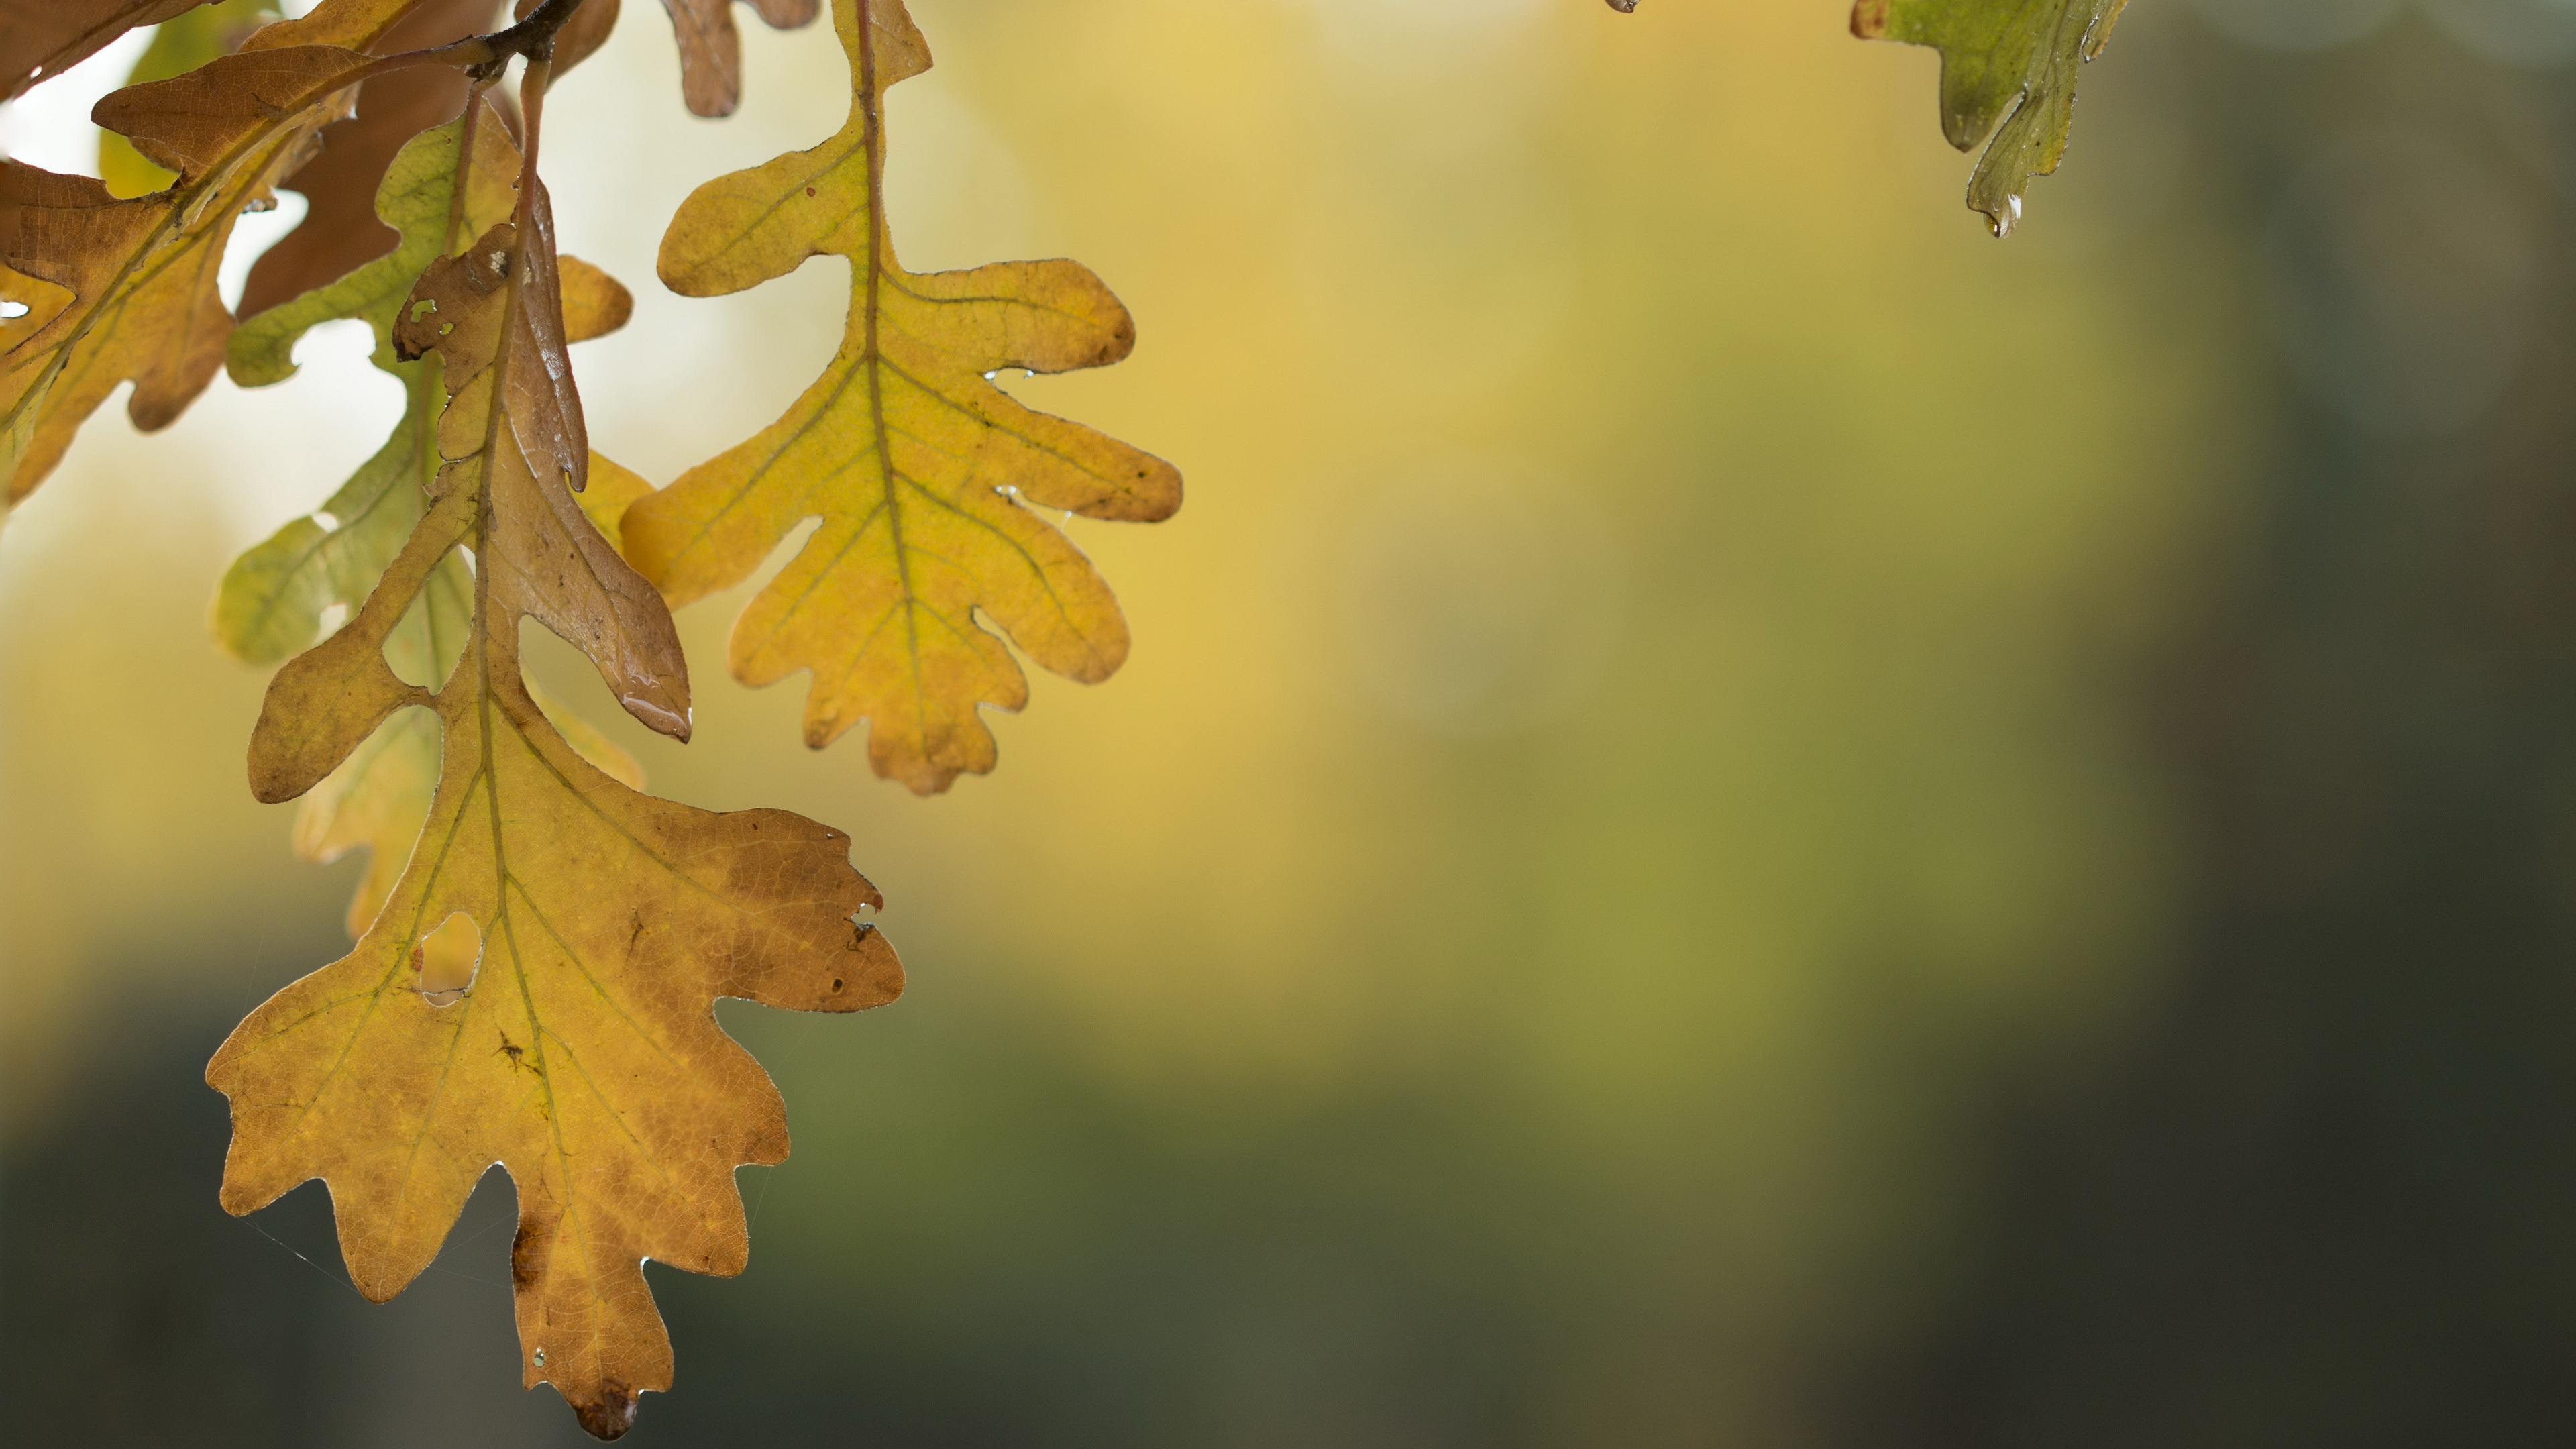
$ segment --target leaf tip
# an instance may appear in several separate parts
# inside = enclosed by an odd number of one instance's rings
[[[666,707],[663,703],[634,694],[627,694],[620,697],[620,704],[629,714],[652,729],[685,744],[690,740],[693,727],[693,709],[685,705],[676,711]]]
[[[600,1384],[597,1396],[577,1400],[567,1397],[582,1428],[595,1438],[604,1441],[615,1441],[634,1426],[641,1392],[613,1381]]]

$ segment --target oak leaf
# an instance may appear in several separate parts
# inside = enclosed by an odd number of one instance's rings
[[[589,467],[578,396],[565,360],[550,212],[531,178],[513,217],[425,269],[394,324],[401,355],[438,354],[448,400],[436,431],[443,464],[428,508],[354,620],[275,677],[251,745],[254,793],[274,802],[312,789],[397,710],[427,709],[441,734],[438,790],[421,838],[384,908],[348,956],[281,991],[237,1028],[208,1067],[208,1081],[231,1097],[235,1130],[221,1200],[244,1213],[317,1176],[328,1184],[352,1281],[371,1299],[387,1299],[427,1266],[486,1166],[504,1164],[520,1195],[512,1271],[525,1383],[553,1382],[592,1434],[613,1438],[632,1423],[638,1394],[671,1384],[671,1349],[640,1267],[647,1256],[704,1273],[738,1273],[749,1250],[735,1167],[782,1160],[788,1147],[781,1100],[765,1073],[713,1020],[720,995],[794,1009],[846,1011],[891,1001],[903,984],[895,953],[866,921],[882,899],[847,863],[848,837],[783,811],[712,813],[645,797],[592,768],[552,730],[519,676],[519,629],[532,618],[580,646],[639,719],[685,738],[688,689],[667,609],[607,546],[575,499]],[[457,547],[471,549],[473,607],[461,663],[436,689],[399,679],[383,653],[389,634]]]
[[[730,293],[788,273],[817,254],[849,257],[854,277],[843,343],[825,375],[773,426],[636,504],[625,520],[627,554],[677,607],[741,581],[801,519],[820,515],[821,527],[735,623],[729,650],[733,673],[756,687],[811,669],[804,737],[817,748],[866,719],[873,768],[927,795],[995,764],[995,744],[978,707],[1021,708],[1028,686],[1004,643],[976,620],[979,612],[1040,665],[1083,682],[1103,680],[1125,660],[1130,638],[1114,598],[1089,561],[1036,507],[1113,520],[1159,521],[1180,505],[1181,480],[1170,464],[1086,428],[1023,408],[989,381],[1003,367],[1051,372],[1118,362],[1134,342],[1129,315],[1092,272],[1069,260],[1009,263],[938,274],[909,274],[896,263],[882,208],[883,90],[929,66],[928,48],[899,0],[835,0],[835,28],[851,62],[855,94],[848,124],[821,146],[707,183],[686,200],[663,240],[658,271],[672,289],[695,297]]]
[[[396,355],[393,327],[414,280],[429,264],[510,215],[521,157],[488,105],[471,133],[475,155],[463,167],[466,197],[456,201],[462,119],[415,136],[388,166],[373,214],[401,244],[329,285],[245,321],[231,337],[231,375],[241,386],[266,386],[292,375],[292,348],[314,325],[343,318],[366,321],[376,336],[375,364],[404,384],[408,405],[391,438],[313,515],[294,520],[234,561],[217,593],[211,622],[220,647],[244,663],[275,664],[313,644],[328,613],[348,614],[362,603],[420,520],[441,463],[435,425],[444,398],[436,356],[406,361]],[[374,920],[426,818],[437,777],[438,735],[431,716],[409,711],[385,723],[300,804],[293,840],[299,857],[325,863],[361,846],[371,849],[370,866],[351,903],[347,924],[354,937]],[[470,617],[471,578],[461,558],[451,555],[436,568],[383,646],[390,667],[406,682],[432,687],[446,679],[462,656]],[[568,341],[602,335],[623,321],[631,301],[614,279],[566,258],[577,318],[567,322]],[[641,766],[588,723],[532,686],[541,707],[586,759],[630,787],[642,788]],[[584,511],[611,519],[650,488],[639,477],[594,455]]]
[[[0,100],[13,98],[41,81],[53,78],[132,30],[169,21],[211,0],[0,0]]]
[[[2126,0],[1857,0],[1851,21],[1855,35],[1934,47],[1941,55],[1941,118],[1946,137],[1963,152],[1992,135],[1972,174],[1967,203],[1988,217],[1997,236],[2008,236],[2020,220],[2023,193],[2033,177],[2055,172],[2067,147],[2079,65],[2100,55]]]
[[[279,18],[271,0],[219,0],[160,23],[126,80],[128,86],[175,78],[234,50],[254,32]],[[122,199],[161,190],[176,178],[171,172],[145,159],[129,139],[114,132],[100,133],[99,175],[112,194]]]
[[[345,112],[347,90],[374,63],[356,49],[380,36],[405,9],[404,0],[331,0],[301,20],[268,26],[231,54],[176,78],[117,91],[98,103],[98,123],[129,138],[145,159],[176,174],[175,184],[151,195],[119,200],[94,178],[59,175],[11,160],[0,164],[0,298],[30,309],[0,339],[0,507],[15,506],[53,469],[82,421],[123,381],[134,382],[128,415],[146,432],[173,422],[219,370],[233,319],[217,293],[218,267],[239,213],[269,201],[274,183],[301,163],[320,127]]]

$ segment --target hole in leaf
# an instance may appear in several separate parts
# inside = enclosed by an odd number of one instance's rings
[[[329,510],[317,510],[310,516],[316,525],[326,531],[336,531],[340,524],[338,517]]]
[[[329,638],[345,625],[352,611],[346,601],[333,601],[322,610],[318,617],[317,640]]]
[[[544,1348],[537,1348],[532,1355],[532,1361],[535,1366],[541,1368],[547,1364],[547,1356]]]
[[[411,966],[417,976],[415,987],[432,1006],[445,1007],[460,1001],[473,983],[483,943],[478,927],[462,912],[450,915],[441,925],[421,939],[413,948]]]
[[[13,320],[29,315],[32,309],[28,304],[12,300],[0,300],[0,320]]]
[[[437,311],[437,304],[435,298],[423,298],[414,302],[410,310],[410,319],[416,322],[424,317]]]

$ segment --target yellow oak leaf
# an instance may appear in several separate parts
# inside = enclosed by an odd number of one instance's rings
[[[304,19],[266,27],[233,53],[180,77],[116,91],[95,108],[99,124],[128,138],[145,160],[178,176],[167,190],[121,201],[96,179],[56,174],[14,161],[0,161],[0,300],[35,308],[29,278],[71,294],[39,327],[13,329],[0,360],[0,507],[15,506],[53,469],[83,420],[123,381],[133,381],[128,414],[146,432],[173,422],[220,369],[233,320],[217,293],[218,268],[238,214],[268,200],[275,181],[301,164],[320,128],[346,112],[346,93],[373,62],[358,51],[401,17],[406,0],[330,0]]]
[[[909,274],[895,260],[882,206],[883,90],[929,67],[928,48],[899,0],[835,0],[835,28],[851,62],[855,94],[847,125],[824,144],[706,184],[686,201],[666,234],[658,264],[664,282],[685,295],[727,294],[788,273],[817,254],[849,257],[854,277],[844,340],[827,372],[775,425],[636,504],[624,523],[627,554],[677,607],[741,581],[801,519],[820,516],[821,528],[736,622],[729,649],[733,673],[756,687],[811,669],[804,737],[817,748],[866,719],[873,768],[927,795],[995,764],[995,744],[978,708],[1020,709],[1027,682],[987,619],[1041,666],[1086,683],[1107,678],[1126,658],[1130,638],[1114,597],[1089,561],[1037,508],[1113,520],[1160,521],[1180,505],[1181,478],[1169,464],[1082,426],[1023,408],[988,380],[1000,368],[1053,372],[1118,362],[1134,342],[1129,315],[1092,272],[1071,261],[1007,263],[938,274]]]
[[[639,719],[685,738],[688,688],[667,609],[606,545],[576,498],[591,470],[563,339],[551,216],[533,184],[510,220],[427,266],[394,326],[400,354],[438,353],[449,401],[436,431],[443,464],[427,510],[355,619],[276,675],[251,744],[253,791],[274,802],[314,788],[398,710],[428,715],[440,737],[437,795],[391,898],[348,956],[288,987],[252,1014],[214,1056],[207,1080],[231,1098],[235,1126],[221,1201],[244,1213],[315,1177],[328,1184],[352,1281],[371,1299],[388,1299],[429,1264],[483,1170],[499,1161],[520,1196],[511,1267],[525,1383],[552,1382],[593,1435],[615,1437],[632,1423],[639,1394],[670,1385],[671,1348],[640,1267],[646,1257],[717,1275],[741,1270],[749,1249],[735,1167],[785,1158],[784,1108],[765,1071],[715,1024],[713,1001],[727,995],[798,1010],[849,1011],[893,1000],[903,985],[900,962],[869,921],[882,899],[849,865],[847,836],[783,811],[708,812],[640,795],[586,763],[550,725],[519,674],[519,628],[532,618],[580,646]],[[457,548],[471,550],[472,613],[462,662],[436,689],[401,679],[386,661],[386,639]]]

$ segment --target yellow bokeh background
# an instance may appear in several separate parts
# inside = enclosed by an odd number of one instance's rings
[[[800,1138],[756,1253],[791,1278],[831,1234],[831,1183],[917,1172],[971,1235],[981,1162],[1022,1163],[1029,1144],[945,1138],[876,1158],[861,1127],[925,1102],[840,1092],[835,1067],[925,1032],[965,1053],[1039,1051],[1090,1092],[1222,1143],[1424,1092],[1460,1096],[1459,1127],[1548,1207],[1524,1263],[1568,1324],[1528,1414],[1530,1443],[1797,1443],[1776,1377],[1813,1349],[1891,1331],[1931,1289],[1976,1168],[1978,1104],[2112,1050],[2161,991],[2178,859],[2121,681],[2174,629],[2242,533],[2228,481],[2256,462],[2222,251],[2184,202],[2171,97],[2182,17],[2142,6],[2090,84],[2070,175],[2033,192],[2024,236],[1999,246],[1957,201],[1967,164],[1939,138],[1930,53],[1851,40],[1839,0],[1648,0],[1630,17],[1577,0],[913,0],[939,65],[890,99],[892,226],[912,269],[1064,254],[1093,266],[1133,309],[1141,344],[1114,369],[1004,383],[1016,395],[1174,459],[1190,494],[1166,525],[1068,524],[1117,589],[1138,641],[1125,671],[1099,688],[1037,678],[1029,710],[997,721],[1001,768],[926,802],[871,776],[856,737],[816,754],[798,742],[801,681],[753,694],[722,675],[724,630],[748,589],[683,612],[699,707],[685,749],[631,727],[568,648],[537,648],[538,669],[642,758],[654,790],[704,807],[784,806],[850,831],[914,982],[903,1003],[850,1024],[728,1019],[774,1058]],[[140,439],[111,410],[0,537],[0,1132],[30,1142],[82,1122],[84,1082],[136,1046],[138,1014],[225,1016],[328,958],[357,865],[302,866],[288,854],[289,810],[251,802],[240,763],[264,680],[215,654],[202,615],[229,556],[324,497],[369,450],[397,403],[346,336],[320,336],[296,382],[248,395],[223,382],[168,433]],[[847,98],[828,33],[748,31],[746,105],[720,125],[686,117],[661,17],[634,2],[614,43],[557,91],[545,141],[564,245],[635,288],[635,322],[575,354],[596,446],[660,484],[768,422],[832,353],[847,270],[834,259],[743,297],[689,301],[653,282],[659,227],[697,182],[828,135]]]

